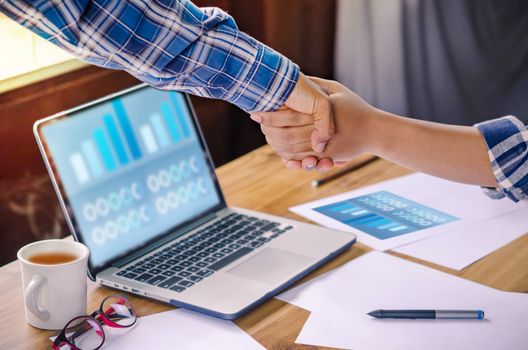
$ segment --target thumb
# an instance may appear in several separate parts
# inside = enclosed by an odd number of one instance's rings
[[[308,79],[318,85],[325,93],[329,95],[340,92],[343,88],[341,84],[336,81],[332,80],[328,80],[316,77],[310,76],[308,76]]]
[[[334,134],[334,124],[332,108],[327,96],[318,85],[312,82],[302,74],[301,74],[294,90],[286,102],[286,106],[301,113],[310,115],[313,119],[314,126],[314,130],[311,137],[312,148],[317,152],[323,152],[327,143]]]

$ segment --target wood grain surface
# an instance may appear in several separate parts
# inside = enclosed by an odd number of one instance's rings
[[[310,181],[322,176],[315,172],[292,171],[285,169],[281,160],[276,157],[269,147],[265,146],[217,169],[219,179],[229,205],[247,208],[273,214],[307,221],[288,211],[288,207],[308,201],[350,190],[410,173],[410,171],[383,160],[379,160],[360,169],[318,188],[311,188]],[[525,235],[461,271],[455,271],[404,256],[400,254],[393,254],[491,287],[507,291],[528,292],[528,235]],[[25,321],[19,263],[15,261],[0,268],[0,349],[50,349],[48,338],[56,333],[32,328]],[[310,312],[274,299],[272,299],[235,321],[241,328],[268,349],[324,349],[316,347],[295,344],[295,340]],[[343,264],[371,250],[358,243],[347,251],[305,278],[306,280]],[[130,295],[130,299],[136,307],[140,316],[147,315],[172,309],[167,304]],[[97,309],[102,298],[116,291],[97,285],[89,280],[88,289],[88,305],[89,311]]]

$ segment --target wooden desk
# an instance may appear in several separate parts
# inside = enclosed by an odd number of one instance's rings
[[[410,173],[409,171],[383,160],[379,160],[349,175],[316,189],[309,186],[310,181],[321,176],[315,172],[310,173],[286,170],[283,164],[268,147],[264,146],[218,169],[218,175],[229,205],[243,207],[302,220],[304,220],[287,210],[290,206],[318,198],[335,194]],[[19,266],[16,261],[0,268],[0,349],[48,349],[47,337],[56,333],[35,329],[25,323]],[[418,262],[489,286],[508,291],[528,291],[528,234],[520,238],[460,272],[450,270],[424,262]],[[310,312],[291,305],[272,299],[236,321],[239,326],[268,349],[314,349],[314,347],[302,346],[294,343],[297,336]],[[351,249],[307,277],[312,278],[365,253],[371,249],[356,243]],[[130,295],[130,299],[137,308],[139,315],[146,315],[171,309],[168,305]],[[89,282],[88,310],[95,310],[104,297],[116,292]]]

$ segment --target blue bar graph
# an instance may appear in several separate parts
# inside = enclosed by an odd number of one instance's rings
[[[175,120],[172,113],[170,106],[168,103],[163,103],[161,106],[161,110],[165,121],[168,127],[173,142],[177,142],[181,140],[181,135]]]
[[[174,92],[170,92],[169,94],[172,102],[176,111],[176,115],[178,119],[183,132],[184,137],[189,137],[190,135],[189,129],[187,125],[187,120],[186,122],[185,116],[187,113],[187,111],[185,107],[184,109],[185,103],[183,96],[183,95]]]
[[[376,214],[367,214],[367,215],[357,218],[350,219],[344,222],[349,223],[353,223],[357,225],[363,225],[374,220],[378,220],[379,218],[380,217]]]
[[[117,116],[119,122],[128,144],[131,153],[133,158],[137,159],[141,158],[142,154],[138,144],[131,125],[123,105],[121,99],[117,99],[112,102],[112,105]]]
[[[111,102],[111,109],[100,115],[100,124],[92,130],[86,130],[90,133],[87,139],[81,141],[80,150],[74,150],[70,156],[70,163],[74,169],[78,182],[83,184],[88,182],[92,179],[114,170],[121,166],[125,166],[133,161],[141,159],[145,155],[152,155],[169,146],[174,145],[191,136],[191,131],[187,123],[188,113],[185,107],[185,102],[180,94],[169,92],[169,96],[153,105],[146,123],[142,122],[138,125],[136,118],[145,116],[137,114],[134,108],[134,113],[129,116],[125,108],[126,104],[120,99],[116,99]],[[347,203],[346,207],[350,210],[355,210],[355,206]]]
[[[108,133],[115,152],[121,165],[127,164],[129,160],[119,134],[116,124],[111,115],[106,115],[102,118]]]
[[[349,213],[354,216],[361,215],[362,215],[368,212],[369,211],[362,209],[364,210],[359,210]]]
[[[150,118],[153,128],[159,143],[160,147],[163,148],[169,145],[169,140],[168,135],[159,114],[155,114],[150,117]]]
[[[378,228],[381,230],[389,229],[390,228],[395,226],[399,226],[401,224],[398,222],[391,222],[391,223],[384,225],[379,226]]]
[[[366,225],[368,227],[377,227],[381,229],[381,227],[387,224],[392,223],[390,224],[394,223],[390,220],[382,217],[379,217],[378,220],[377,220]]]
[[[360,208],[354,207],[347,209],[341,211],[341,213],[347,214],[345,213],[351,213],[356,211]]]
[[[103,170],[99,160],[97,156],[97,152],[94,144],[92,140],[87,140],[82,142],[81,147],[84,156],[87,160],[88,166],[93,177],[97,177],[103,174]]]
[[[112,154],[109,143],[107,141],[103,130],[99,128],[95,128],[93,132],[93,137],[100,153],[102,157],[105,168],[109,171],[116,169],[116,163]]]
[[[401,197],[385,191],[381,191],[315,208],[312,209],[318,212],[340,222],[380,239],[385,239],[401,235],[436,226],[458,220],[458,218]]]
[[[338,205],[337,205],[330,210],[334,211],[339,211],[348,209],[352,207],[352,205],[346,202],[345,203]]]

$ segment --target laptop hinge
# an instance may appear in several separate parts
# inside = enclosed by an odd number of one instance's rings
[[[138,250],[132,253],[128,254],[123,258],[113,263],[112,266],[120,268],[141,257],[175,239],[193,230],[209,221],[216,219],[218,215],[218,212],[207,215],[208,216],[198,219],[184,228],[166,236],[149,245]]]

